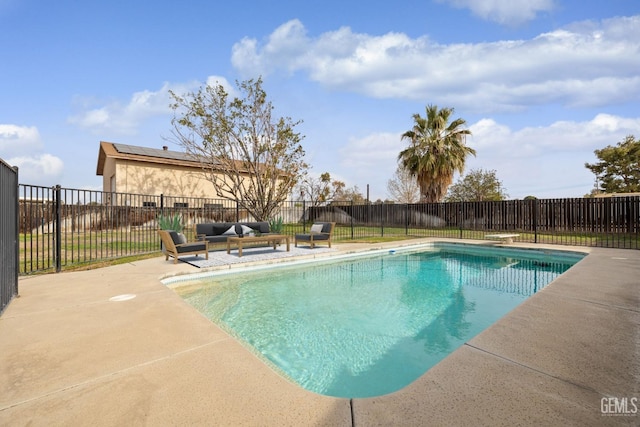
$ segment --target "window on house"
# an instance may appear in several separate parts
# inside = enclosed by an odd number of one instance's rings
[[[182,202],[175,202],[174,205],[175,208],[188,208],[188,203]]]
[[[143,207],[154,207],[154,209],[157,205],[156,202],[150,201],[144,201],[143,203]]]

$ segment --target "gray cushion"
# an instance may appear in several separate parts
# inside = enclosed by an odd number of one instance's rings
[[[186,242],[186,238],[182,234],[177,232],[173,230],[167,230],[175,246]]]
[[[295,237],[296,240],[305,241],[310,241],[312,237],[311,238],[312,234],[296,234]],[[313,234],[313,239],[315,241],[329,240],[329,234]]]
[[[226,242],[228,237],[231,237],[227,235],[215,235],[211,236],[207,236],[203,239],[211,243],[222,243]]]
[[[196,235],[206,235],[208,241],[210,236],[217,236],[221,235],[229,229],[230,227],[235,226],[237,235],[242,233],[242,229],[241,225],[247,226],[263,234],[269,233],[270,231],[269,222],[243,222],[237,223],[233,222],[213,223],[196,224]]]
[[[201,251],[205,252],[207,248],[206,247],[206,243],[204,242],[195,242],[191,243],[187,243],[176,247],[178,253]]]

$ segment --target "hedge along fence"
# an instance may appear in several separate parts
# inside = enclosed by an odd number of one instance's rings
[[[513,232],[521,234],[517,241],[639,249],[640,215],[640,197],[619,197],[615,198],[522,200],[494,202],[437,203],[431,204],[376,204],[336,201],[327,206],[316,206],[304,201],[286,201],[276,214],[286,224],[285,231],[290,234],[306,231],[313,221],[333,221],[337,223],[334,240],[341,241],[387,237],[439,237],[481,239],[489,232]],[[19,274],[47,271],[60,271],[65,268],[122,257],[156,252],[160,248],[157,215],[181,215],[186,225],[185,233],[189,239],[194,239],[193,224],[204,222],[254,221],[252,216],[231,200],[173,196],[112,193],[56,187],[40,187],[20,184],[19,189]]]

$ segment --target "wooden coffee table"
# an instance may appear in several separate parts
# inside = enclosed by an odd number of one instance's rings
[[[258,236],[242,236],[244,237],[237,236],[227,237],[227,254],[230,254],[231,246],[233,244],[237,245],[238,251],[238,257],[242,257],[242,253],[243,245],[250,243],[267,242],[272,245],[275,251],[277,244],[286,241],[286,250],[290,252],[290,236],[286,235],[276,234],[266,234]]]

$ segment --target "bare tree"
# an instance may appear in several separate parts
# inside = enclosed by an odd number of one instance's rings
[[[180,95],[170,91],[174,113],[172,120],[172,140],[180,145],[202,165],[202,169],[213,186],[218,197],[235,200],[241,208],[245,209],[259,221],[268,220],[284,201],[289,198],[294,187],[309,167],[304,161],[304,151],[301,145],[302,135],[294,131],[294,127],[302,122],[294,122],[288,117],[275,120],[272,116],[273,107],[262,87],[262,79],[235,82],[242,96],[229,101],[229,95],[222,85],[200,87],[198,91]]]
[[[420,198],[420,188],[416,179],[412,176],[411,172],[400,165],[399,164],[393,176],[394,177],[387,182],[387,190],[391,199],[399,203],[417,203]]]
[[[332,180],[329,172],[325,172],[316,178],[308,176],[301,181],[298,186],[298,191],[302,199],[309,200],[313,206],[319,206],[327,203],[333,199],[336,193],[340,192],[345,186],[345,185],[342,181]]]
[[[350,202],[361,204],[367,201],[365,197],[361,192],[357,185],[348,188],[344,185],[334,193],[334,200],[339,201],[352,201]]]

